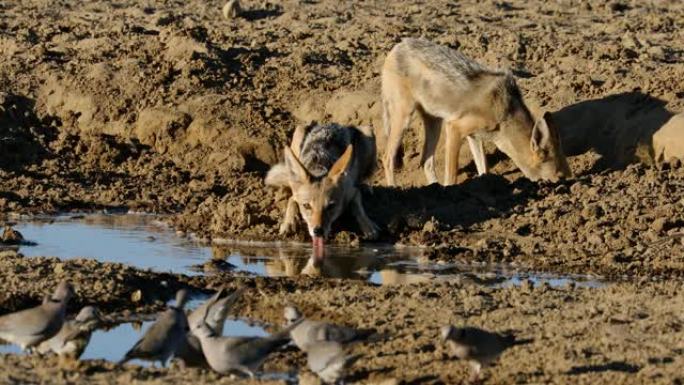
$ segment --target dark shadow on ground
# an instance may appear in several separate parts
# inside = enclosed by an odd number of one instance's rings
[[[589,172],[594,173],[609,169],[623,169],[631,163],[638,162],[653,164],[657,161],[669,159],[658,159],[664,156],[668,157],[674,155],[671,150],[677,141],[684,142],[684,130],[678,129],[683,127],[669,127],[668,136],[675,135],[664,143],[654,143],[654,137],[668,122],[674,114],[666,109],[667,102],[638,91],[612,95],[597,99],[585,101],[568,106],[552,114],[552,123],[559,131],[564,151],[568,156],[579,155],[593,150],[602,157]],[[680,151],[675,149],[674,154]],[[666,134],[662,131],[659,135]]]
[[[423,229],[426,223],[432,219],[436,221],[441,230],[465,228],[492,218],[504,216],[514,207],[539,198],[538,193],[539,184],[522,177],[511,183],[501,175],[488,174],[468,179],[460,184],[446,187],[436,184],[427,186],[402,188],[376,186],[363,194],[364,206],[369,216],[382,228],[386,228],[393,237],[382,239],[388,241],[396,241],[403,232]],[[342,228],[355,225],[355,220],[346,212],[339,221]],[[558,184],[570,183],[562,181]]]
[[[635,373],[639,371],[639,367],[635,365],[629,364],[625,362],[619,362],[616,361],[605,364],[599,365],[594,365],[578,366],[571,368],[568,372],[569,375],[577,375],[589,373],[604,372],[613,371],[618,372],[631,373]]]
[[[50,122],[39,119],[34,112],[35,104],[33,100],[20,95],[0,92],[0,169],[11,170],[20,170],[29,165],[39,163],[48,156],[47,142],[53,139],[55,135],[54,130],[50,128]]]
[[[283,13],[282,9],[278,6],[268,9],[256,9],[244,10],[240,13],[240,17],[250,21],[254,21],[269,18],[274,18],[279,16]]]

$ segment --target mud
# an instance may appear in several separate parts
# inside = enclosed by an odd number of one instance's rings
[[[384,53],[402,36],[422,36],[454,47],[490,65],[513,68],[534,114],[549,109],[561,131],[577,179],[556,184],[529,184],[506,158],[490,149],[494,175],[475,179],[473,165],[467,162],[459,185],[451,188],[426,187],[419,166],[420,124],[406,136],[399,183],[409,188],[384,189],[379,171],[371,182],[379,185],[363,196],[370,214],[385,230],[382,241],[441,246],[440,255],[526,263],[541,269],[568,269],[614,275],[682,275],[682,264],[672,258],[682,246],[677,234],[682,210],[676,192],[682,176],[681,162],[669,160],[684,154],[679,143],[682,118],[672,116],[684,106],[684,95],[676,86],[684,73],[679,24],[683,9],[677,4],[607,6],[601,2],[578,2],[507,4],[497,2],[370,4],[315,2],[252,3],[241,18],[224,20],[220,4],[166,3],[144,6],[130,0],[111,5],[102,2],[52,3],[11,1],[3,6],[1,48],[6,55],[0,64],[2,149],[0,210],[7,213],[50,212],[79,209],[129,209],[174,214],[173,226],[206,239],[276,239],[287,193],[264,187],[263,174],[276,161],[295,126],[315,120],[374,125],[382,151],[378,72]],[[350,236],[337,237],[342,243],[356,242],[354,223],[340,223]],[[634,160],[644,165],[624,170]],[[302,232],[288,239],[306,240]]]
[[[439,324],[453,319],[495,329],[514,328],[536,341],[508,352],[487,382],[612,383],[682,383],[681,316],[673,310],[682,307],[684,202],[679,193],[684,178],[682,137],[684,94],[680,86],[684,73],[684,5],[677,2],[599,1],[514,2],[486,1],[341,2],[322,1],[243,2],[243,15],[226,21],[217,2],[4,1],[0,3],[0,208],[4,224],[27,214],[96,210],[129,210],[171,214],[170,224],[185,234],[209,241],[244,240],[306,240],[305,232],[284,239],[276,234],[288,193],[263,186],[263,175],[277,161],[295,126],[313,120],[373,125],[382,151],[378,74],[385,53],[403,36],[422,36],[453,47],[491,66],[512,68],[534,115],[550,110],[569,155],[575,178],[557,183],[534,183],[526,180],[506,158],[489,146],[492,174],[479,178],[464,149],[460,184],[452,187],[426,186],[420,169],[421,125],[415,121],[404,139],[403,168],[396,176],[401,188],[385,188],[377,171],[363,197],[369,216],[384,228],[381,241],[424,246],[426,260],[507,263],[542,271],[599,275],[627,280],[599,289],[469,289],[431,282],[414,286],[376,287],[367,283],[310,278],[234,278],[228,273],[193,277],[149,272],[90,260],[28,259],[6,251],[0,260],[5,289],[0,295],[2,313],[37,303],[56,278],[69,275],[80,289],[74,307],[93,302],[115,315],[126,310],[152,313],[177,287],[215,288],[224,281],[257,289],[240,313],[276,322],[277,302],[287,296],[315,314],[363,326],[376,326],[394,335],[388,341],[358,348],[369,357],[352,374],[353,380],[460,383],[465,376],[465,364],[447,361],[433,338]],[[111,367],[107,363],[87,362],[77,371],[63,371],[51,362],[9,355],[0,357],[6,382],[76,382],[83,377],[95,382],[230,382],[211,373]],[[353,245],[359,242],[353,220],[340,220],[336,242]],[[280,368],[304,362],[300,353],[279,354],[272,365]],[[441,144],[437,152],[438,171],[443,167]]]
[[[41,294],[63,276],[60,269],[69,274],[78,294],[69,312],[76,312],[80,304],[93,304],[103,309],[106,317],[117,318],[131,310],[149,313],[161,307],[173,288],[184,287],[199,290],[227,283],[232,287],[243,286],[248,289],[233,312],[237,316],[260,320],[271,325],[268,330],[276,330],[282,322],[282,307],[285,302],[296,303],[309,316],[349,325],[377,328],[380,338],[353,347],[353,351],[363,353],[364,357],[349,374],[348,381],[368,383],[461,383],[470,376],[468,364],[452,359],[438,340],[439,327],[447,323],[474,325],[498,331],[513,331],[522,339],[533,339],[530,343],[514,347],[503,355],[496,366],[486,371],[485,383],[507,383],[513,380],[519,383],[676,383],[682,380],[683,348],[682,316],[678,310],[684,305],[681,281],[617,283],[601,288],[584,288],[571,285],[557,288],[533,284],[495,289],[472,284],[451,282],[385,286],[381,287],[355,280],[323,280],[309,277],[289,278],[232,278],[228,275],[186,277],[143,272],[117,265],[78,261],[60,262],[51,258],[26,258],[7,252],[2,255],[0,272],[10,288],[2,293],[3,312],[38,302]],[[49,358],[3,355],[0,359],[3,381],[66,383],[85,381],[92,383],[214,383],[228,383],[236,380],[203,371],[173,367],[169,369],[142,368],[133,364],[119,367],[103,360],[87,360],[75,365]],[[305,355],[293,348],[288,348],[269,359],[263,370],[284,373],[299,369],[302,384],[307,377]],[[137,303],[130,300],[131,291],[138,289],[145,293]],[[36,274],[15,272],[29,262]],[[24,278],[20,292],[12,277]],[[120,271],[124,278],[109,271]],[[167,289],[158,283],[167,281]],[[99,285],[112,289],[102,290]]]

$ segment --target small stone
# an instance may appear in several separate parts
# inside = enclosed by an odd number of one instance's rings
[[[654,220],[652,224],[651,223],[651,228],[657,233],[658,233],[662,232],[665,228],[667,221],[667,219],[662,217]]]
[[[2,236],[2,243],[15,245],[23,242],[24,238],[22,234],[18,231],[14,229],[10,226],[5,226]]]
[[[242,10],[240,4],[238,0],[229,0],[224,6],[222,10],[222,13],[225,19],[229,20],[230,19],[236,18],[240,16]]]
[[[58,263],[54,266],[53,270],[54,274],[59,275],[63,274],[64,272],[64,264],[62,263]]]
[[[437,231],[438,225],[434,220],[428,220],[423,226],[423,232],[426,233],[433,233]]]
[[[664,48],[660,46],[651,46],[647,51],[648,55],[652,58],[656,60],[664,60],[666,57],[666,52]]]
[[[142,299],[142,291],[138,289],[139,290],[137,290],[131,294],[131,301],[136,302],[136,303],[141,301]]]
[[[603,243],[603,239],[597,234],[592,234],[587,237],[587,241],[592,244],[597,245],[599,245]]]

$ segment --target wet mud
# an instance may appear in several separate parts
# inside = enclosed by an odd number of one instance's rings
[[[57,1],[5,1],[0,4],[0,207],[3,225],[20,221],[27,215],[91,210],[152,212],[169,215],[167,222],[187,238],[223,244],[233,240],[308,241],[303,229],[290,238],[277,235],[289,192],[263,186],[265,171],[280,159],[295,127],[314,120],[374,126],[381,154],[384,146],[379,98],[379,70],[385,54],[403,36],[421,36],[455,48],[488,65],[512,69],[533,114],[551,111],[575,176],[559,183],[530,182],[493,146],[486,147],[493,172],[479,178],[464,149],[458,186],[426,186],[420,165],[421,124],[414,120],[403,141],[403,168],[397,173],[398,188],[386,188],[379,170],[362,194],[368,215],[382,227],[381,242],[424,247],[424,259],[433,262],[502,263],[550,273],[598,275],[614,283],[599,288],[531,286],[484,287],[466,282],[426,282],[380,287],[368,281],[301,276],[272,278],[234,275],[230,270],[196,275],[169,274],[91,260],[24,257],[9,249],[0,253],[1,314],[36,304],[59,278],[71,277],[78,293],[70,311],[94,303],[111,317],[156,312],[180,286],[208,292],[224,284],[249,287],[236,314],[277,324],[283,302],[294,301],[315,317],[382,330],[388,339],[354,348],[365,355],[350,374],[350,380],[371,383],[463,383],[468,377],[468,365],[451,359],[436,339],[439,325],[449,322],[517,332],[534,342],[506,351],[496,368],[488,369],[485,383],[681,383],[684,352],[681,313],[684,240],[683,139],[684,6],[677,2],[600,1],[520,2],[481,1],[437,2],[244,1],[242,17],[225,20],[219,2]],[[50,358],[1,355],[0,380],[7,382],[232,383],[232,379],[194,370],[115,367],[108,362],[88,361],[67,371]],[[303,354],[290,350],[276,354],[266,365],[277,370],[305,366]],[[334,243],[355,247],[360,241],[352,217],[340,220]],[[437,170],[443,170],[443,144],[437,149]]]
[[[560,287],[531,283],[501,288],[492,288],[469,282],[432,282],[382,286],[356,280],[322,279],[303,276],[298,278],[235,278],[228,274],[192,277],[141,272],[115,264],[74,261],[60,262],[50,258],[26,258],[6,252],[3,256],[0,270],[11,289],[15,286],[7,276],[16,276],[15,266],[24,266],[20,261],[35,261],[34,267],[68,272],[76,288],[77,296],[70,311],[75,313],[81,304],[95,304],[109,317],[131,316],[132,311],[149,314],[162,307],[174,288],[185,287],[197,290],[210,289],[226,284],[230,287],[245,287],[246,291],[231,315],[263,321],[268,331],[277,330],[284,321],[282,311],[284,303],[295,303],[311,318],[378,330],[380,337],[352,348],[365,356],[349,373],[348,381],[367,383],[464,383],[469,377],[469,364],[453,359],[439,340],[439,328],[445,324],[474,325],[492,330],[513,332],[521,339],[531,339],[529,343],[517,346],[504,353],[496,366],[485,370],[485,383],[506,383],[512,379],[520,383],[670,383],[682,380],[680,368],[684,362],[682,320],[679,310],[684,304],[681,282],[619,282],[599,288],[582,287],[571,284]],[[77,380],[95,382],[188,383],[210,383],[230,380],[212,373],[173,366],[169,369],[142,368],[134,364],[118,367],[103,360],[86,360],[75,366],[48,357],[0,355],[4,378],[33,382],[70,383]],[[21,291],[10,289],[2,296],[3,312],[38,302],[40,293],[56,281],[47,274],[24,279]],[[306,357],[293,347],[274,354],[267,362],[263,370],[284,373],[299,369],[301,383],[311,379],[305,368]],[[143,290],[143,295],[137,303],[129,299],[134,290]],[[125,272],[128,281],[106,272],[111,270]],[[116,289],[103,292],[98,285]],[[91,282],[94,274],[99,276],[98,284]],[[160,280],[167,283],[168,289],[160,288]]]

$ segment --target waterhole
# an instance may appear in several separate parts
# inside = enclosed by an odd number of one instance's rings
[[[363,280],[379,285],[448,280],[498,287],[520,284],[528,280],[536,284],[546,283],[552,286],[560,286],[573,283],[579,286],[596,287],[604,285],[597,277],[577,275],[559,275],[539,273],[507,265],[487,265],[462,263],[442,263],[428,260],[420,248],[398,248],[388,245],[375,245],[356,248],[340,247],[328,247],[322,262],[311,257],[311,248],[306,244],[261,243],[257,244],[213,245],[203,244],[181,236],[164,224],[161,218],[153,215],[135,214],[114,215],[108,214],[91,214],[87,215],[68,215],[20,221],[13,227],[22,233],[27,243],[18,248],[25,256],[54,256],[65,259],[74,258],[92,258],[104,262],[116,262],[156,271],[196,275],[227,271],[235,275],[252,275],[274,277],[305,275]]]

